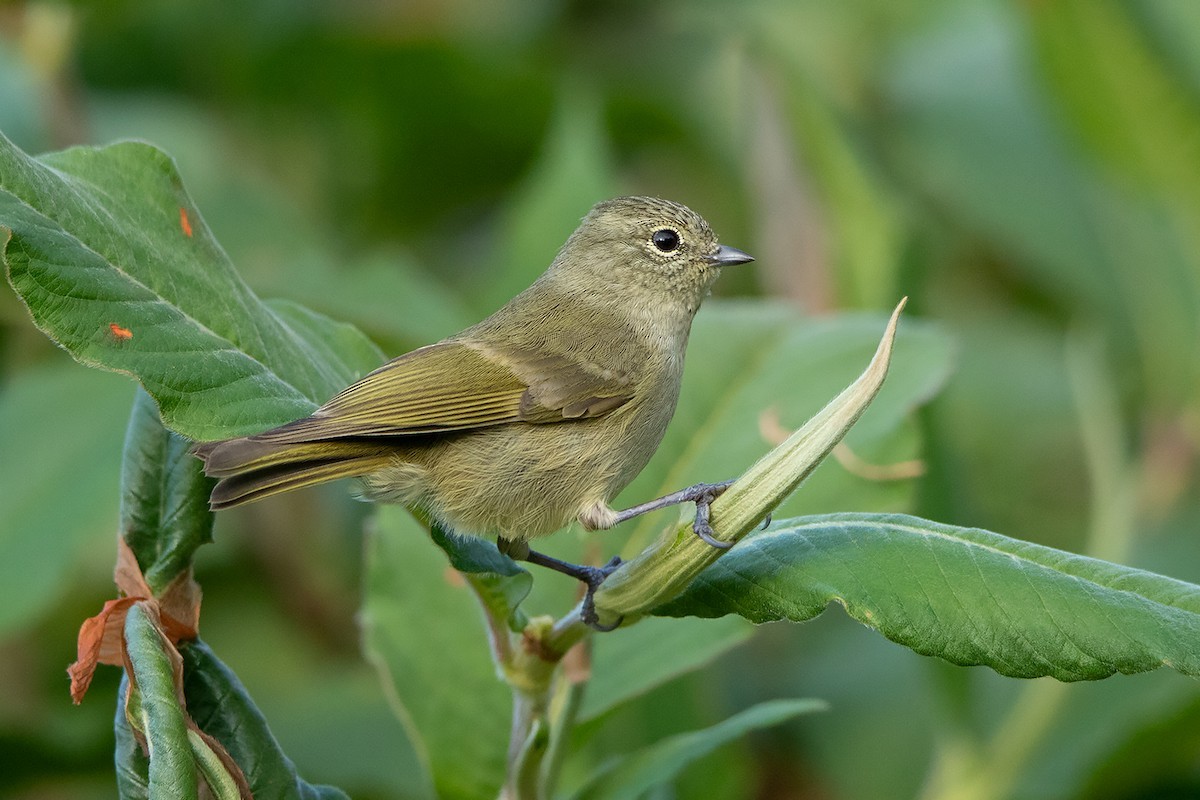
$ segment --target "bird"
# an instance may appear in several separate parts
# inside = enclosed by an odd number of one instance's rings
[[[677,503],[696,503],[695,533],[716,547],[725,547],[708,526],[708,505],[729,483],[699,484],[618,512],[610,502],[642,470],[660,444],[678,402],[687,342],[694,316],[723,268],[754,261],[746,252],[721,244],[703,217],[678,202],[629,195],[599,202],[584,217],[543,274],[530,286],[486,319],[452,336],[394,358],[335,395],[309,416],[254,435],[197,444],[193,449],[207,475],[217,479],[209,503],[214,511],[342,477],[358,478],[362,499],[421,509],[444,528],[461,535],[495,536],[500,551],[512,557],[568,574],[588,585],[581,617],[595,629],[612,629],[600,624],[591,599],[599,585],[621,563],[618,557],[603,567],[570,564],[531,549],[528,543],[577,521],[586,530],[603,530],[643,513]]]

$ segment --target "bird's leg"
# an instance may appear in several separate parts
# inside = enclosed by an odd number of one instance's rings
[[[718,549],[729,549],[734,544],[716,539],[709,523],[711,502],[721,495],[734,481],[730,480],[721,483],[707,484],[701,483],[616,513],[614,525],[648,512],[685,502],[694,502],[696,506],[696,513],[693,525],[693,531],[701,540]]]
[[[581,620],[594,630],[605,632],[613,630],[621,624],[623,617],[608,626],[601,625],[594,604],[594,593],[611,573],[617,569],[622,562],[618,555],[602,567],[573,564],[532,550],[526,542],[499,537],[497,541],[498,549],[509,557],[554,570],[579,580],[587,586],[581,612]]]

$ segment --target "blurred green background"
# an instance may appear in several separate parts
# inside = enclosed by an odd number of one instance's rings
[[[910,315],[938,320],[957,342],[956,371],[919,418],[927,471],[901,509],[1200,581],[1200,5],[1192,0],[861,0],[728,0],[589,3],[569,0],[153,3],[118,1],[0,5],[0,130],[30,153],[136,136],[173,154],[198,207],[253,288],[355,322],[391,354],[437,339],[487,314],[538,274],[591,203],[622,192],[657,194],[690,204],[758,263],[721,279],[718,295],[781,297],[809,314],[888,309],[906,293]],[[918,657],[832,611],[804,627],[769,625],[736,651],[591,725],[590,745],[618,752],[629,731],[668,733],[712,723],[760,699],[783,696],[825,697],[833,708],[713,754],[660,798],[1200,798],[1200,684],[1166,670],[1083,685],[1012,681]],[[0,293],[0,559],[16,574],[0,590],[0,798],[114,797],[111,724],[118,670],[104,667],[83,706],[70,706],[65,675],[78,623],[110,596],[120,445],[134,387],[122,377],[79,368],[39,333],[9,288]],[[376,677],[360,658],[356,628],[363,510],[337,486],[221,516],[199,564],[205,640],[238,672],[305,776],[368,799],[415,796],[411,753]],[[983,765],[997,781],[972,784]]]

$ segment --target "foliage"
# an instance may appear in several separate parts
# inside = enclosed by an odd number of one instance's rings
[[[683,595],[669,602],[659,613],[708,617],[734,613],[758,623],[777,620],[805,621],[821,613],[832,600],[841,603],[851,616],[917,651],[963,665],[987,665],[1003,675],[1025,678],[1051,676],[1064,681],[1105,679],[1116,672],[1135,673],[1166,665],[1195,677],[1200,670],[1192,644],[1196,639],[1200,596],[1193,584],[1013,540],[985,531],[956,528],[906,516],[842,514],[782,521],[769,532],[756,536],[701,575]]]
[[[131,3],[105,9],[18,6],[0,27],[0,128],[30,153],[133,135],[163,145],[180,166],[144,143],[69,149],[33,160],[7,147],[0,165],[0,224],[19,230],[5,250],[11,279],[39,326],[81,360],[139,376],[171,428],[192,436],[251,431],[304,412],[383,356],[348,320],[392,353],[445,335],[488,312],[540,271],[577,217],[601,195],[633,190],[684,199],[713,220],[723,239],[759,256],[757,268],[723,277],[718,293],[769,297],[710,300],[696,322],[680,409],[659,454],[620,500],[630,504],[693,482],[737,476],[855,377],[883,327],[877,314],[800,312],[884,307],[909,294],[888,383],[839,453],[778,510],[772,529],[744,540],[661,613],[808,619],[836,599],[859,621],[916,650],[1013,674],[1093,677],[1168,663],[1193,672],[1194,587],[1143,570],[1196,582],[1199,278],[1195,174],[1200,18],[1183,4],[981,3],[663,3],[637,11],[546,3],[347,10],[232,4],[192,11]],[[1167,670],[1085,684],[1018,683],[920,658],[829,613],[805,625],[752,627],[740,617],[648,619],[590,642],[590,679],[556,689],[555,707],[576,721],[573,736],[529,739],[577,796],[739,797],[814,792],[834,797],[1130,797],[1196,793],[1194,747],[1146,745],[1195,739],[1196,684]],[[502,565],[507,578],[471,571],[498,553],[431,545],[413,519],[392,508],[371,521],[361,568],[357,509],[335,488],[227,516],[195,566],[206,591],[204,642],[181,646],[190,716],[240,763],[257,754],[292,785],[281,794],[323,796],[296,771],[364,797],[490,796],[505,767],[509,706],[475,596],[487,593],[518,629],[571,607],[571,582]],[[0,424],[10,448],[0,481],[0,634],[11,682],[45,689],[0,701],[0,792],[112,796],[111,674],[101,670],[86,704],[67,715],[57,671],[71,627],[111,593],[112,524],[142,525],[141,568],[157,592],[207,536],[201,485],[170,469],[138,473],[130,465],[185,464],[186,443],[161,429],[129,455],[118,495],[119,431],[131,397],[127,381],[57,361],[11,294],[0,299]],[[553,554],[576,560],[638,555],[674,517],[664,513],[607,535],[554,537]],[[122,709],[117,709],[118,781],[131,796],[150,779]],[[791,696],[820,696],[833,707],[683,764],[679,759],[811,707]],[[374,685],[358,660],[352,588],[361,576],[367,654],[386,679]],[[170,752],[215,776],[213,759],[184,735]],[[130,517],[130,497],[179,513]],[[422,690],[438,679],[462,688],[446,698]],[[455,753],[465,724],[480,750]],[[134,409],[157,426],[156,406],[140,398]],[[887,468],[921,457],[926,474]],[[253,731],[239,750],[232,729]]]

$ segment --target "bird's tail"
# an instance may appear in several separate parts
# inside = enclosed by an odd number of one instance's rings
[[[289,442],[283,441],[265,441],[252,437],[197,444],[191,451],[204,461],[205,474],[219,479],[210,496],[210,509],[217,510],[232,507],[291,490],[340,478],[360,476],[373,472],[391,463],[394,452],[368,443],[344,441]]]

